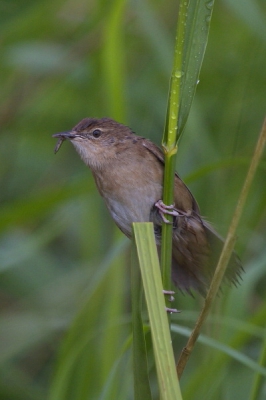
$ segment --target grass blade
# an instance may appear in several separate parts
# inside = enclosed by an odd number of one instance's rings
[[[159,383],[161,398],[164,400],[180,400],[182,397],[176,372],[170,334],[166,312],[159,264],[152,223],[133,223],[134,240],[139,261],[144,290],[147,306],[150,323],[157,373]]]
[[[134,382],[134,400],[140,400],[144,399],[151,400],[152,398],[149,381],[148,367],[145,337],[141,315],[142,295],[142,288],[139,268],[137,267],[138,263],[138,258],[135,246],[132,246],[131,275],[131,284],[132,306],[132,320],[133,342],[133,360]]]

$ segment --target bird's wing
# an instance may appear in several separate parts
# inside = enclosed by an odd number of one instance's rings
[[[224,242],[221,236],[215,231],[211,225],[201,218],[198,205],[191,192],[176,173],[175,178],[174,195],[175,209],[181,214],[174,220],[173,239],[172,278],[174,282],[180,289],[190,293],[193,289],[205,295],[208,288]],[[229,281],[237,284],[239,280],[242,269],[241,262],[234,251],[225,274],[225,278]],[[143,146],[146,148],[164,165],[164,156],[162,150],[147,139],[143,139]],[[151,210],[152,219],[155,225],[155,234],[159,244],[161,237],[161,220],[157,210]]]

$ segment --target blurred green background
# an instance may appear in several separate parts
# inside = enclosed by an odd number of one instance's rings
[[[164,125],[178,8],[176,1],[148,0],[66,0],[4,0],[0,3],[1,57],[0,162],[1,195],[0,224],[0,303],[0,398],[4,400],[19,399],[133,399],[130,345],[127,341],[130,335],[130,244],[112,222],[96,189],[91,174],[68,142],[64,144],[57,155],[52,154],[56,142],[50,135],[72,128],[81,118],[108,116],[127,124],[137,133],[160,143]],[[202,212],[221,234],[226,233],[265,114],[266,84],[266,5],[264,0],[216,0],[207,50],[190,116],[178,152],[177,169],[199,202]],[[266,268],[265,232],[266,216],[266,159],[260,165],[238,232],[237,249],[246,271],[240,288],[224,288],[205,327],[206,343],[197,345],[181,381],[181,388],[186,399],[249,399],[256,368],[249,360],[257,361],[260,356],[265,334],[266,308],[265,302]],[[180,333],[173,336],[176,358],[186,341],[184,329],[193,327],[203,301],[197,294],[193,299],[178,293],[175,306],[183,312],[174,318]],[[217,342],[228,346],[228,354],[218,348]],[[244,360],[236,360],[232,348],[238,351]],[[154,383],[154,368],[151,360],[151,378]],[[265,398],[265,385],[258,399]]]

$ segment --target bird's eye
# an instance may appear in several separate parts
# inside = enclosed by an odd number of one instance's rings
[[[93,137],[97,138],[100,137],[101,133],[102,133],[101,130],[97,129],[95,129],[92,133]]]

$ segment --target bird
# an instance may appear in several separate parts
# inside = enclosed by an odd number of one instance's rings
[[[174,284],[180,291],[194,296],[194,292],[198,292],[205,297],[213,275],[216,264],[224,243],[222,238],[206,220],[201,216],[199,207],[191,192],[176,172],[174,178],[174,205],[164,205],[162,200],[164,165],[164,153],[159,147],[147,138],[136,135],[129,127],[110,118],[84,118],[69,131],[54,134],[53,137],[58,139],[55,149],[56,154],[65,140],[70,141],[81,158],[91,171],[100,194],[103,198],[110,213],[117,226],[130,239],[132,235],[132,222],[154,222],[154,232],[158,253],[160,253],[162,226],[164,222],[170,222],[165,218],[165,214],[173,214],[172,255],[171,276]],[[239,257],[233,251],[223,280],[237,285],[241,277],[242,267]]]

